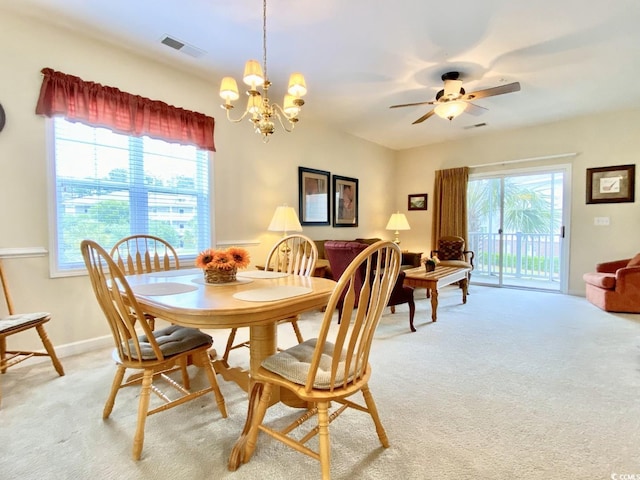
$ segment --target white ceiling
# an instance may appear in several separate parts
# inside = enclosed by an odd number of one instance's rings
[[[309,90],[298,128],[303,128],[305,118],[331,123],[335,128],[397,150],[498,130],[548,122],[574,116],[640,106],[640,0],[457,0],[268,0],[267,11],[268,70],[274,99],[279,99],[291,72],[304,72]],[[212,80],[215,89],[211,101],[218,102],[217,85],[222,76],[233,75],[240,83],[244,62],[251,57],[262,61],[262,1],[253,0],[0,0],[0,6],[43,18],[152,57]],[[466,113],[451,122],[435,116],[416,126],[411,123],[432,108],[428,105],[389,110],[390,105],[431,100],[442,87],[441,75],[448,71],[461,71],[465,91],[469,92],[518,81],[522,91],[475,101],[487,110],[477,117]],[[166,34],[205,52],[198,59],[163,45],[160,41]],[[470,129],[464,127],[486,122],[486,127]]]

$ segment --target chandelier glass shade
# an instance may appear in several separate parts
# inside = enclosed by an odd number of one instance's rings
[[[303,75],[297,72],[290,75],[287,91],[281,106],[270,101],[268,97],[268,90],[271,85],[267,73],[266,20],[266,0],[263,0],[263,66],[256,60],[248,60],[245,65],[243,81],[248,87],[247,93],[248,97],[244,113],[238,119],[233,119],[230,112],[234,107],[232,102],[238,100],[240,96],[237,84],[233,77],[223,77],[219,94],[225,102],[222,106],[226,111],[227,119],[232,122],[237,123],[248,117],[253,124],[256,132],[262,135],[265,143],[269,140],[270,135],[274,133],[276,119],[285,131],[291,132],[299,120],[298,116],[304,103],[303,97],[307,92],[306,82]]]

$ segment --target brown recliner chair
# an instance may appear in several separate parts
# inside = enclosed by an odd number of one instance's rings
[[[349,241],[332,241],[326,241],[324,245],[325,253],[330,263],[333,279],[337,281],[355,257],[370,245],[364,243]],[[411,287],[403,285],[405,272],[400,271],[389,300],[387,306],[391,307],[392,313],[395,313],[395,306],[401,304],[407,303],[409,307],[409,324],[412,332],[416,331],[413,323],[415,312],[414,289]],[[356,277],[354,284],[356,291],[356,298],[362,286],[362,280],[365,276],[362,270]],[[338,309],[341,313],[341,304]]]
[[[632,258],[600,263],[596,265],[596,271],[583,274],[583,278],[586,284],[586,299],[603,310],[611,312],[634,313],[640,313],[640,253]]]

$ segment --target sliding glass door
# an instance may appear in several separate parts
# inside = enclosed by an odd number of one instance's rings
[[[561,291],[566,291],[566,263],[564,259],[567,250],[565,204],[568,174],[566,168],[555,168],[538,171],[511,171],[507,173],[471,176],[468,189],[468,213],[469,247],[475,252],[474,269],[472,276],[473,283]]]

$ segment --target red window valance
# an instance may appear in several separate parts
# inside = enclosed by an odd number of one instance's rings
[[[41,71],[44,76],[35,113],[50,117],[60,115],[71,121],[81,121],[92,126],[108,128],[118,133],[135,136],[146,135],[150,137],[167,141],[193,145],[206,150],[215,151],[214,138],[215,119],[201,113],[185,110],[162,102],[123,92],[115,87],[104,86],[98,83],[85,81],[78,77],[55,71],[49,68],[45,68]]]

